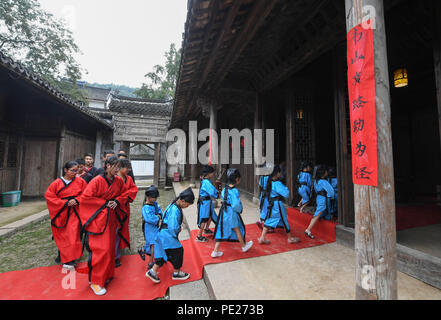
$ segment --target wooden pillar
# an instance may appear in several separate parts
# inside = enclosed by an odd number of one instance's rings
[[[16,177],[16,190],[20,190],[22,183],[21,185],[22,170],[24,162],[23,163],[24,157],[24,149],[25,139],[24,134],[22,131],[19,137],[18,152],[18,161]]]
[[[338,184],[338,222],[344,226],[354,228],[354,186],[352,180],[352,167],[351,150],[349,146],[347,124],[346,120],[348,117],[349,107],[346,102],[346,98],[348,93],[346,84],[347,80],[345,71],[346,57],[345,50],[347,45],[337,45],[333,52],[334,98],[335,125],[336,145],[336,156]]]
[[[375,8],[374,50],[375,66],[376,114],[378,169],[378,187],[369,186],[354,185],[355,217],[356,283],[356,299],[397,299],[397,264],[396,241],[395,206],[391,125],[390,95],[383,0],[345,0],[347,23],[347,32],[357,25],[361,23],[364,16],[363,7],[370,8]]]
[[[3,192],[9,191],[11,190],[6,190],[6,183],[7,175],[6,177],[7,171],[7,165],[8,147],[9,145],[10,133],[8,132],[5,137],[4,142],[4,146],[3,163],[3,167],[1,171],[0,169],[0,191]]]
[[[210,108],[209,113],[210,116],[209,121],[209,127],[212,131],[216,131],[217,129],[217,110],[214,104],[210,104]]]
[[[153,182],[155,186],[159,187],[160,169],[160,154],[161,150],[160,143],[155,143],[155,147],[154,164],[154,177]]]
[[[434,62],[435,73],[436,85],[436,91],[438,111],[440,139],[440,148],[441,146],[441,23],[440,19],[441,15],[441,4],[439,0],[432,1],[434,8],[432,17],[433,31]]]
[[[294,153],[294,101],[293,82],[290,80],[285,88],[286,101],[285,99],[286,128],[286,180],[287,186],[291,192],[288,202],[289,206],[293,203],[295,194],[297,193],[296,186],[295,160]]]
[[[191,174],[190,180],[190,184],[196,185],[197,177],[197,164],[190,164]]]
[[[213,132],[217,132],[218,114],[217,106],[213,103],[211,103],[209,108],[209,127],[212,131]],[[215,176],[219,176],[221,171],[220,159],[220,155],[219,153],[216,155],[217,159],[216,157],[218,164],[212,166],[214,167],[216,172]],[[218,143],[218,140],[213,142]]]
[[[158,146],[160,150],[159,151],[159,170],[158,187],[162,188],[165,186],[166,182],[166,144],[164,143],[159,143]]]
[[[263,129],[261,128],[262,108],[262,98],[260,95],[256,94],[255,102],[254,121],[254,129]],[[254,164],[254,195],[253,202],[258,203],[259,203],[259,177],[256,172],[257,166],[257,164]],[[256,138],[256,135],[254,135],[254,138]],[[255,146],[256,142],[254,142]]]

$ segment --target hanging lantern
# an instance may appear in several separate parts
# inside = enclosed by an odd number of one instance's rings
[[[304,118],[304,114],[303,109],[298,109],[297,112],[297,116],[296,116],[298,120],[302,120]]]
[[[408,73],[406,68],[401,68],[394,71],[394,86],[397,88],[404,87],[408,85]]]
[[[243,149],[245,144],[244,137],[241,137],[240,141],[240,145]],[[230,139],[230,149],[233,149],[233,146],[232,139]]]

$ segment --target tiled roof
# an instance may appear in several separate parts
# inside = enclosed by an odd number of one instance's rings
[[[79,102],[73,100],[58,89],[53,86],[45,80],[40,76],[30,71],[26,68],[20,63],[15,61],[11,58],[0,51],[0,66],[18,75],[22,79],[29,82],[34,86],[42,91],[48,93],[64,105],[78,112],[82,113],[86,115],[96,122],[109,129],[113,126],[101,119],[86,107],[82,106]]]
[[[171,117],[172,112],[173,108],[172,101],[165,101],[146,99],[133,98],[120,96],[111,93],[109,99],[108,103],[108,107],[110,111],[126,113],[135,114],[139,114],[152,116]]]

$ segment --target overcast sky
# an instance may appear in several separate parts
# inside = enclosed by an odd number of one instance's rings
[[[87,70],[89,74],[83,74],[83,80],[101,83],[112,83],[134,87],[140,87],[144,80],[144,75],[152,70],[154,65],[161,64],[165,61],[164,54],[168,49],[171,43],[176,43],[177,49],[181,47],[187,11],[187,0],[45,0],[38,0],[42,7],[56,16],[65,19],[73,32],[75,40],[83,54],[77,58],[83,68]]]

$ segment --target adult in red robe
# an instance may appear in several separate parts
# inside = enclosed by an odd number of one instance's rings
[[[130,204],[134,201],[136,197],[138,192],[138,188],[133,181],[129,174],[131,166],[130,161],[126,159],[119,159],[121,167],[117,175],[124,181],[127,194],[127,200],[124,202],[122,207],[124,212],[127,213],[127,219],[123,222],[122,229],[119,230],[119,236],[121,240],[119,244],[119,249],[122,249],[128,247],[130,248],[130,235],[129,231],[130,213]],[[120,215],[120,219],[121,221],[125,218]],[[117,260],[119,257],[117,253]]]
[[[53,237],[59,251],[59,256],[61,261],[65,267],[73,268],[76,260],[80,258],[82,254],[82,246],[80,237],[81,223],[79,215],[79,202],[78,198],[82,193],[87,185],[84,180],[76,177],[78,170],[78,163],[71,161],[66,163],[63,169],[64,175],[50,184],[45,194],[46,201],[51,221],[51,226]]]
[[[81,208],[80,215],[83,224],[84,244],[89,253],[88,265],[89,273],[89,280],[91,287],[95,294],[101,295],[106,293],[105,284],[113,278],[115,265],[115,249],[117,224],[119,223],[119,216],[124,216],[123,204],[127,199],[124,181],[116,175],[119,169],[119,163],[117,157],[109,157],[105,163],[105,172],[92,179],[84,191],[80,199]]]

